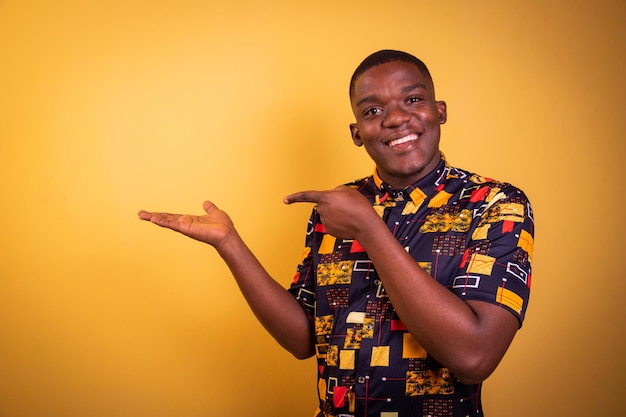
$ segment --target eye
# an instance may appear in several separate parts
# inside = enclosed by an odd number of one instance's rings
[[[367,109],[366,109],[364,113],[365,116],[374,116],[380,114],[382,111],[382,109],[378,107],[372,107]]]
[[[409,103],[417,103],[423,100],[422,99],[422,98],[418,96],[412,96],[407,99],[408,104]]]

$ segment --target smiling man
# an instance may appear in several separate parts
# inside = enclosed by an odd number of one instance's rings
[[[446,122],[446,104],[442,101],[436,101],[433,82],[426,66],[416,59],[412,63],[409,56],[403,61],[383,62],[394,56],[404,56],[393,52],[384,51],[370,57],[357,70],[351,81],[350,94],[353,112],[356,118],[356,123],[350,125],[353,140],[358,147],[363,145],[376,164],[378,174],[386,181],[396,187],[407,187],[434,169],[440,161],[439,143],[440,133],[440,125]]]
[[[363,146],[376,165],[372,175],[328,191],[304,191],[285,197],[286,204],[301,202],[315,203],[306,240],[306,251],[290,288],[286,290],[270,277],[239,236],[229,217],[210,202],[205,202],[203,216],[140,212],[138,216],[214,246],[228,265],[252,310],[277,341],[299,359],[317,355],[319,408],[315,416],[403,417],[416,416],[482,416],[481,384],[497,366],[522,323],[529,299],[534,228],[531,206],[522,191],[512,185],[489,179],[448,165],[439,149],[440,127],[446,120],[446,102],[436,100],[433,82],[426,66],[418,59],[405,52],[386,50],[369,55],[358,67],[351,80],[350,97],[356,122],[350,125],[352,139],[357,146]]]

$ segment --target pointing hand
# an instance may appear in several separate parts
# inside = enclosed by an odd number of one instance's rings
[[[375,218],[379,218],[366,198],[355,189],[345,186],[340,186],[332,190],[322,191],[313,190],[298,192],[290,195],[284,198],[284,202],[287,204],[302,202],[314,203],[327,232],[337,237],[345,239],[356,239],[368,221],[371,222]]]

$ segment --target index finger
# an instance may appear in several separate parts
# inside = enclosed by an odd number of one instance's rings
[[[318,203],[322,197],[325,192],[321,191],[309,190],[310,191],[305,191],[294,193],[283,198],[284,204],[290,204],[299,202]]]

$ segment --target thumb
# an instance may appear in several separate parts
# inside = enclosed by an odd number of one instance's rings
[[[208,201],[204,201],[203,206],[204,211],[208,214],[216,210],[218,210],[218,208],[215,204],[210,201],[206,200]]]

